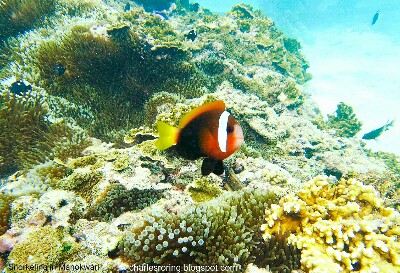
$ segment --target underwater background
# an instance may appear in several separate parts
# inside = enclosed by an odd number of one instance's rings
[[[395,124],[399,116],[399,10],[397,1],[248,1],[243,3],[236,1],[138,0],[1,0],[0,5],[0,272],[237,272],[255,273],[324,272],[400,272],[400,183],[399,126]],[[217,168],[224,174],[202,175],[202,159],[184,160],[175,146],[164,151],[156,148],[160,122],[179,128],[188,113],[220,99],[241,127],[245,142]],[[378,9],[379,17],[371,24]]]
[[[285,31],[288,36],[298,39],[302,45],[302,50],[310,63],[309,72],[314,76],[307,85],[307,90],[312,93],[313,97],[324,114],[330,114],[334,112],[337,104],[341,101],[349,103],[363,122],[363,128],[359,135],[360,137],[365,133],[384,125],[387,121],[398,120],[400,116],[400,78],[396,75],[400,69],[400,37],[399,33],[400,25],[400,2],[388,0],[381,1],[359,0],[349,1],[331,0],[319,1],[309,0],[259,1],[252,1],[242,1],[260,9],[268,16],[273,19],[279,28]],[[367,148],[400,154],[400,130],[398,126],[391,129],[390,133],[383,134],[378,141],[368,141]],[[216,12],[225,12],[237,1],[214,1],[204,0],[200,3]],[[377,23],[372,25],[373,16],[379,9],[379,15]]]

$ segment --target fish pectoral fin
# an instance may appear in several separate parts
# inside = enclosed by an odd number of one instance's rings
[[[203,155],[209,155],[213,147],[212,145],[214,141],[212,140],[214,139],[212,135],[208,129],[204,128],[200,130],[199,135],[199,146],[201,151]]]
[[[177,143],[178,133],[179,135],[179,129],[176,128],[172,126],[161,121],[158,121],[156,124],[158,128],[159,136],[159,138],[155,141],[155,145],[157,149],[162,150],[168,149],[168,148]]]
[[[224,173],[224,166],[222,161],[220,160],[216,160],[209,158],[204,158],[202,165],[201,170],[202,175],[205,176],[210,175],[208,174],[213,173],[217,175],[220,175]]]

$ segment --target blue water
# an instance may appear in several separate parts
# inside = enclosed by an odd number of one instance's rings
[[[332,114],[336,109],[337,104],[342,101],[352,106],[357,116],[363,123],[362,131],[356,136],[360,138],[366,133],[383,125],[389,120],[394,119],[398,121],[396,126],[383,134],[378,140],[367,141],[367,146],[374,151],[380,150],[400,154],[400,32],[400,1],[396,0],[373,1],[369,0],[282,0],[224,1],[200,0],[200,4],[217,12],[227,12],[235,3],[244,2],[262,10],[266,15],[274,20],[278,28],[284,31],[286,35],[298,39],[303,47],[303,52],[310,63],[309,72],[313,75],[313,79],[306,84],[306,89],[310,92],[324,114]],[[372,19],[377,10],[381,12],[375,25],[371,25]]]

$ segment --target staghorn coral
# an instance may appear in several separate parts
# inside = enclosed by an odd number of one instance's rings
[[[134,220],[133,226],[127,229],[122,240],[119,245],[120,257],[130,265],[145,263],[163,265],[169,264],[174,265],[181,265],[185,264],[200,265],[239,266],[241,273],[249,262],[253,262],[257,264],[272,253],[277,254],[272,246],[269,253],[262,248],[263,242],[258,224],[262,221],[261,216],[265,206],[276,202],[276,197],[273,193],[259,189],[246,189],[238,192],[226,194],[211,201],[187,208],[178,214],[173,214],[154,209]],[[293,261],[284,260],[285,256],[274,256],[282,258],[275,262],[287,264]]]
[[[384,206],[383,201],[378,197],[375,189],[370,186],[366,186],[354,179],[340,180],[337,185],[331,185],[325,177],[318,177],[304,184],[303,188],[296,194],[290,194],[281,199],[278,205],[272,205],[266,212],[266,223],[260,227],[264,232],[263,236],[266,241],[270,240],[273,236],[282,236],[291,244],[301,250],[301,268],[307,272],[351,272],[355,271],[364,272],[398,272],[400,268],[400,245],[398,238],[400,231],[398,217],[398,213],[392,209]]]

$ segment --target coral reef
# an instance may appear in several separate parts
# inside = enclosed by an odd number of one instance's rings
[[[303,84],[311,78],[299,41],[286,36],[262,12],[244,4],[236,5],[224,15],[215,14],[197,4],[186,0],[172,1],[124,1],[78,0],[37,1],[29,0],[5,1],[0,4],[0,75],[0,269],[4,267],[6,272],[23,272],[13,265],[22,264],[71,265],[92,265],[97,272],[120,272],[138,264],[182,266],[217,266],[221,272],[321,272],[327,268],[348,271],[398,271],[398,213],[388,206],[398,209],[400,189],[398,159],[395,155],[369,152],[355,136],[361,125],[350,106],[339,104],[338,110],[325,121]],[[225,174],[201,177],[201,160],[183,160],[174,149],[159,151],[153,145],[158,134],[155,124],[159,120],[178,127],[181,118],[193,108],[215,100],[222,100],[243,129],[245,143],[239,151],[224,161]],[[268,215],[263,237],[260,227],[264,222],[265,209]],[[382,200],[377,197],[374,188],[381,194]]]
[[[400,268],[400,244],[398,240],[399,230],[398,212],[385,206],[374,188],[370,186],[366,186],[354,179],[340,180],[337,185],[331,185],[325,177],[318,177],[302,185],[304,187],[296,194],[290,194],[281,199],[278,205],[273,204],[266,212],[266,223],[261,226],[264,239],[268,241],[274,236],[283,236],[289,243],[301,250],[301,268],[307,272],[347,272],[357,271],[364,272],[378,271],[387,272],[397,272]]]

